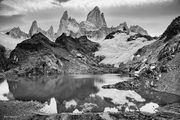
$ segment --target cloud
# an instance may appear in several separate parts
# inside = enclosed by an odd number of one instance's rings
[[[0,32],[2,30],[9,29],[15,26],[24,25],[22,19],[24,16],[22,15],[14,15],[12,16],[0,16],[0,24],[1,28],[0,26]]]
[[[76,9],[83,8],[93,8],[94,6],[105,7],[112,7],[127,6],[133,6],[144,5],[153,4],[160,3],[169,2],[173,2],[173,0],[72,0],[65,2],[61,3],[62,6],[70,8],[78,8]]]
[[[44,9],[50,8],[54,7],[54,4],[51,4],[55,1],[53,0],[3,0],[3,1],[1,0],[0,3],[1,1],[0,6],[1,8],[0,15],[4,15],[9,16],[21,14],[26,14],[27,12],[31,12]]]

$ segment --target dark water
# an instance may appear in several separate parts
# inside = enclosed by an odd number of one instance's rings
[[[102,88],[103,85],[113,84],[127,80],[132,79],[127,77],[122,77],[116,74],[107,74],[103,75],[82,75],[60,76],[52,76],[48,77],[46,76],[42,77],[28,78],[21,77],[14,81],[8,82],[9,87],[9,91],[13,94],[14,98],[17,100],[29,101],[34,100],[42,102],[42,103],[47,102],[51,103],[52,98],[55,98],[56,105],[58,112],[72,112],[76,109],[83,111],[99,112],[103,112],[107,108],[115,108],[119,109],[120,106],[126,103],[133,104],[133,102],[126,98],[131,98],[136,101],[137,106],[140,105],[142,106],[150,102],[161,104],[166,104],[176,102],[180,100],[180,98],[177,96],[165,93],[161,93],[152,91],[141,90],[137,93],[134,91],[127,90],[107,89]]]

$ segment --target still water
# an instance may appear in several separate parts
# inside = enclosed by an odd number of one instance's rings
[[[126,103],[131,106],[135,106],[139,108],[144,111],[147,110],[146,106],[151,105],[152,108],[157,108],[158,106],[165,97],[166,99],[168,94],[160,94],[156,92],[150,92],[144,91],[137,92],[130,90],[107,89],[103,89],[102,86],[105,85],[114,84],[120,82],[126,81],[132,78],[127,77],[123,77],[117,74],[105,74],[103,75],[80,75],[52,76],[48,76],[29,78],[21,77],[14,81],[9,82],[5,81],[0,84],[0,88],[0,89],[4,89],[1,86],[3,86],[6,91],[12,93],[14,97],[14,99],[19,100],[26,101],[30,101],[32,100],[41,102],[46,104],[44,109],[41,110],[46,113],[47,111],[55,113],[66,112],[96,112],[113,111],[115,112],[121,109],[121,106]],[[180,98],[173,95],[169,98],[173,98],[171,102],[177,102]],[[127,98],[133,99],[136,102],[134,103]],[[148,108],[150,112],[154,112],[149,106]],[[0,93],[0,97],[4,93]],[[8,87],[10,89],[7,89],[7,85]]]

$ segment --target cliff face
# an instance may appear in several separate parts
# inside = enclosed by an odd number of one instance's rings
[[[6,66],[6,61],[7,63],[6,59],[7,60],[5,56],[5,51],[6,51],[4,46],[0,45],[0,72],[4,71]]]
[[[101,13],[100,9],[98,9],[100,8],[96,6],[92,11],[90,11],[87,17],[86,21],[87,21],[93,24],[98,28],[105,27],[107,27],[106,21],[105,20],[104,13]]]

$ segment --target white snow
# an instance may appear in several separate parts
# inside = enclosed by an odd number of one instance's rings
[[[111,108],[107,107],[104,109],[104,112],[117,113],[118,111],[118,109],[114,107],[115,108]]]
[[[118,66],[121,62],[125,63],[129,61],[130,60],[132,60],[133,56],[133,55],[136,51],[144,46],[149,44],[155,41],[156,40],[148,41],[147,42],[146,38],[137,38],[136,40],[130,41],[128,43],[127,39],[131,36],[124,33],[118,33],[116,34],[115,34],[113,39],[107,39],[100,42],[99,42],[101,46],[99,50],[94,54],[97,56],[105,56],[105,59],[100,63],[109,64],[113,64],[118,67]]]
[[[6,79],[5,82],[4,80],[1,84],[0,82],[0,100],[7,101],[9,99],[5,96],[4,95],[4,94],[8,94],[9,92],[9,87]]]
[[[155,103],[150,102],[152,103],[149,103],[139,109],[141,110],[139,111],[151,113],[156,113],[157,111],[157,107],[158,109],[159,105]]]
[[[126,97],[130,97],[135,99],[137,101],[143,102],[146,100],[144,99],[138,94],[134,91],[129,90],[125,90],[109,89],[103,89],[102,86],[105,85],[111,84],[124,81],[127,80],[128,80],[128,78],[120,79],[119,77],[119,81],[115,76],[116,79],[110,78],[112,79],[108,79],[108,75],[107,75],[103,77],[102,81],[95,81],[95,87],[96,85],[99,90],[97,93],[93,95],[92,93],[90,96],[94,96],[96,95],[102,98],[103,99],[105,98],[103,97],[110,98],[111,98],[113,103],[116,104],[122,104],[129,103],[129,102],[126,98]]]
[[[72,112],[75,114],[79,114],[84,113],[82,112],[77,109],[76,109]]]
[[[0,44],[9,49],[13,50],[16,46],[16,45],[24,40],[25,39],[16,39],[9,36],[4,33],[0,32]]]
[[[77,102],[74,100],[70,100],[72,101],[65,102],[65,105],[66,109],[67,109],[73,106],[76,107],[77,106]]]
[[[54,114],[58,113],[57,110],[57,106],[56,99],[55,98],[51,98],[50,101],[49,105],[46,101],[44,108],[43,106],[42,110],[41,108],[40,111],[41,112],[49,114]]]

